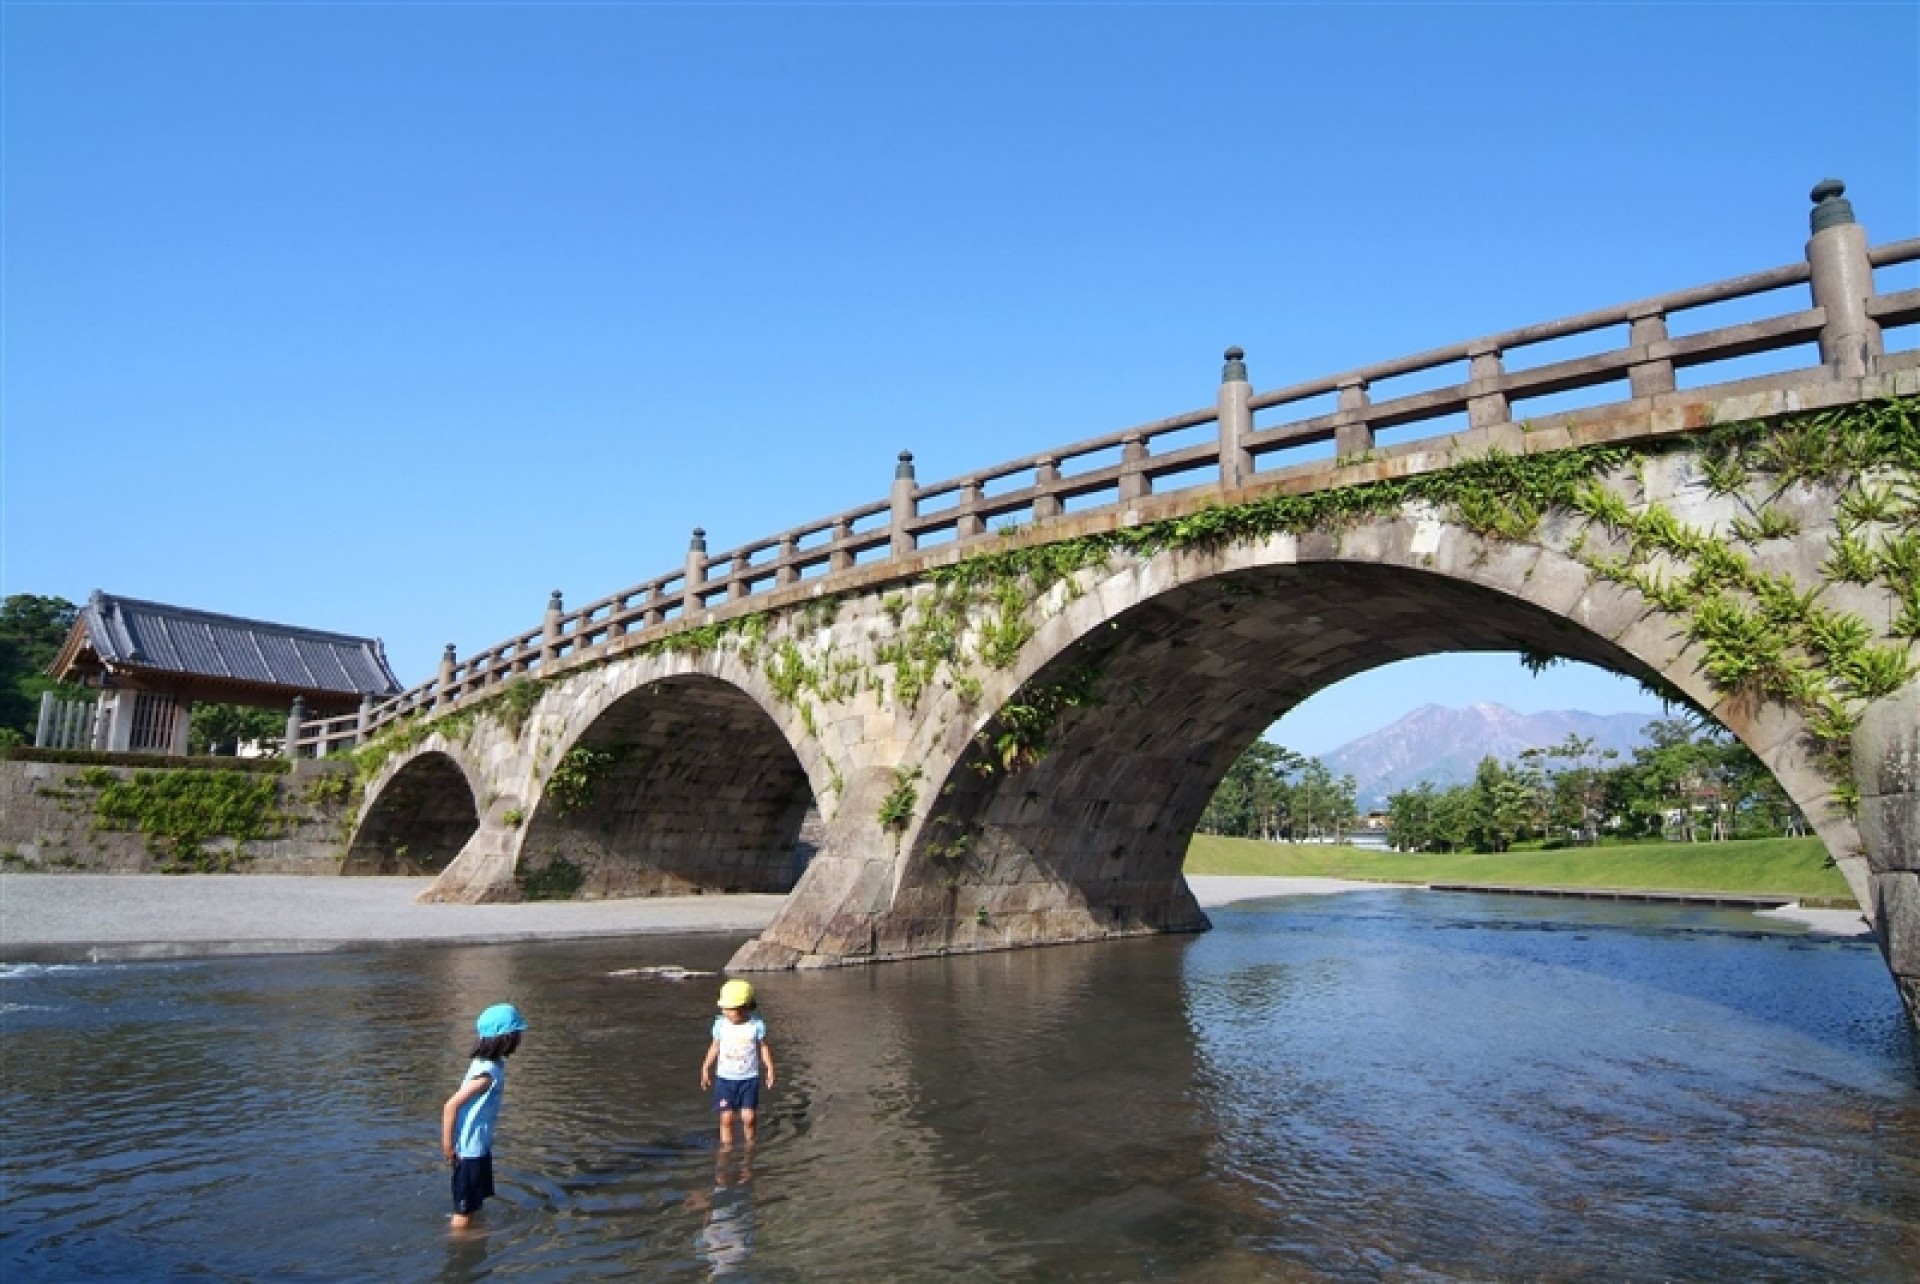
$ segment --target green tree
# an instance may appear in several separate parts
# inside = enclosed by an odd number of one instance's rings
[[[1292,836],[1296,841],[1324,838],[1340,841],[1357,820],[1356,783],[1351,775],[1336,778],[1317,757],[1304,760],[1292,790]]]
[[[1292,751],[1262,739],[1252,743],[1228,771],[1203,814],[1199,826],[1202,832],[1231,836],[1275,840],[1287,831],[1291,812],[1291,789],[1288,778],[1307,761]]]
[[[1659,819],[1649,827],[1656,833],[1668,831],[1667,818],[1674,821],[1668,836],[1696,842],[1702,834],[1701,815],[1694,809],[1702,797],[1712,758],[1697,720],[1672,718],[1654,721],[1646,729],[1651,742],[1635,751],[1633,763],[1633,805],[1644,814],[1651,813]]]
[[[1441,791],[1428,784],[1394,794],[1388,800],[1389,831],[1394,847],[1410,851],[1505,851],[1521,837],[1538,832],[1577,835],[1581,842],[1597,843],[1602,829],[1621,837],[1666,837],[1691,841],[1800,834],[1806,822],[1767,769],[1740,741],[1702,715],[1663,719],[1648,725],[1649,743],[1635,750],[1630,762],[1620,763],[1616,751],[1598,749],[1592,739],[1572,735],[1557,745],[1526,750],[1513,764],[1483,758],[1471,784]]]
[[[1396,848],[1409,851],[1451,852],[1467,847],[1474,826],[1475,794],[1472,786],[1456,786],[1443,790],[1436,789],[1431,782],[1421,782],[1416,788],[1391,795],[1388,800],[1389,838]]]
[[[1421,781],[1415,788],[1396,792],[1387,798],[1388,841],[1397,850],[1414,852],[1432,850],[1436,842],[1440,795],[1430,781]]]
[[[1616,750],[1600,750],[1592,738],[1570,733],[1560,744],[1527,750],[1520,756],[1542,774],[1543,806],[1542,836],[1574,834],[1582,843],[1597,843],[1599,828],[1607,817],[1604,784],[1609,764],[1618,758]]]
[[[1701,719],[1670,719],[1649,726],[1653,743],[1636,751],[1628,776],[1638,787],[1637,803],[1643,811],[1657,811],[1662,824],[1647,826],[1658,833],[1668,818],[1673,819],[1670,836],[1695,841],[1805,833],[1805,820],[1759,758],[1723,728]]]
[[[1487,755],[1477,766],[1474,780],[1469,787],[1466,842],[1474,851],[1505,852],[1515,840],[1535,825],[1539,807],[1537,791],[1527,778],[1517,775],[1496,758]]]
[[[224,704],[196,704],[191,715],[189,734],[189,753],[234,756],[242,743],[249,741],[278,741],[284,738],[288,714],[276,709]]]
[[[17,594],[0,601],[0,742],[22,739],[31,740],[36,726],[41,693],[63,688],[44,674],[62,646],[78,610],[75,604],[56,596]]]

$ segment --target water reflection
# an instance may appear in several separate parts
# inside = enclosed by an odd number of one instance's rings
[[[1413,1268],[1478,1277],[1494,1262],[1519,1278],[1564,1278],[1602,1269],[1615,1278],[1908,1278],[1920,1208],[1910,1147],[1919,1136],[1910,1042],[1894,998],[1866,966],[1872,947],[1763,925],[1743,914],[1381,892],[1216,916],[1215,955],[1189,986],[1212,1105],[1240,1143],[1219,1153],[1219,1169],[1242,1189],[1267,1254],[1310,1257],[1327,1277],[1371,1278]],[[1330,1232],[1357,1219],[1369,1230],[1360,1240]]]
[[[696,1240],[695,1254],[714,1279],[741,1274],[751,1261],[756,1226],[752,1192],[752,1146],[728,1146],[716,1156],[713,1187],[708,1193],[696,1192],[688,1197],[688,1206],[704,1213],[705,1221]]]
[[[764,1100],[759,1146],[722,1151],[699,1075],[718,979],[632,975],[653,963],[717,970],[738,941],[700,937],[6,972],[0,1158],[7,1194],[0,1276],[15,1281],[87,1278],[846,1279],[1908,1278],[1920,1252],[1920,1102],[1911,1039],[1872,945],[1809,937],[1741,914],[1377,892],[1221,911],[1211,934],[757,978],[783,1075]],[[501,998],[521,1004],[533,1025],[515,1064],[495,1156],[499,1192],[473,1235],[449,1236],[436,1112],[464,1067],[474,1012]]]

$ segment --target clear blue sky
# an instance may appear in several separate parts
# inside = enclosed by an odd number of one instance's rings
[[[468,652],[535,625],[553,587],[578,604],[677,567],[696,524],[718,550],[885,494],[897,450],[914,449],[926,480],[1211,403],[1225,345],[1245,346],[1256,389],[1795,259],[1803,251],[1809,186],[1837,174],[1876,241],[1920,234],[1920,6],[1886,5],[923,6],[6,3],[4,11],[4,590],[80,597],[96,589],[382,637],[404,682],[427,677],[447,640]],[[1341,706],[1278,734],[1318,752],[1433,698],[1603,710],[1649,706],[1629,684],[1583,679],[1564,699],[1510,662],[1459,658],[1354,684]]]

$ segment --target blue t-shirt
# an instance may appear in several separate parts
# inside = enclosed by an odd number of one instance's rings
[[[766,1025],[757,1015],[737,1024],[729,1020],[724,1013],[715,1017],[711,1037],[720,1043],[715,1073],[718,1078],[737,1081],[757,1078],[760,1074],[759,1044],[766,1038]]]
[[[490,1075],[492,1081],[486,1090],[462,1103],[456,1118],[456,1157],[464,1159],[482,1157],[491,1154],[491,1137],[504,1095],[504,1062],[475,1058],[463,1078],[463,1084],[481,1075]]]

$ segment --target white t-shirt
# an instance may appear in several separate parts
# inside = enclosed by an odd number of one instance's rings
[[[766,1025],[757,1015],[737,1024],[721,1013],[715,1019],[711,1035],[719,1044],[716,1072],[718,1079],[745,1080],[760,1077],[759,1045],[766,1036]]]

